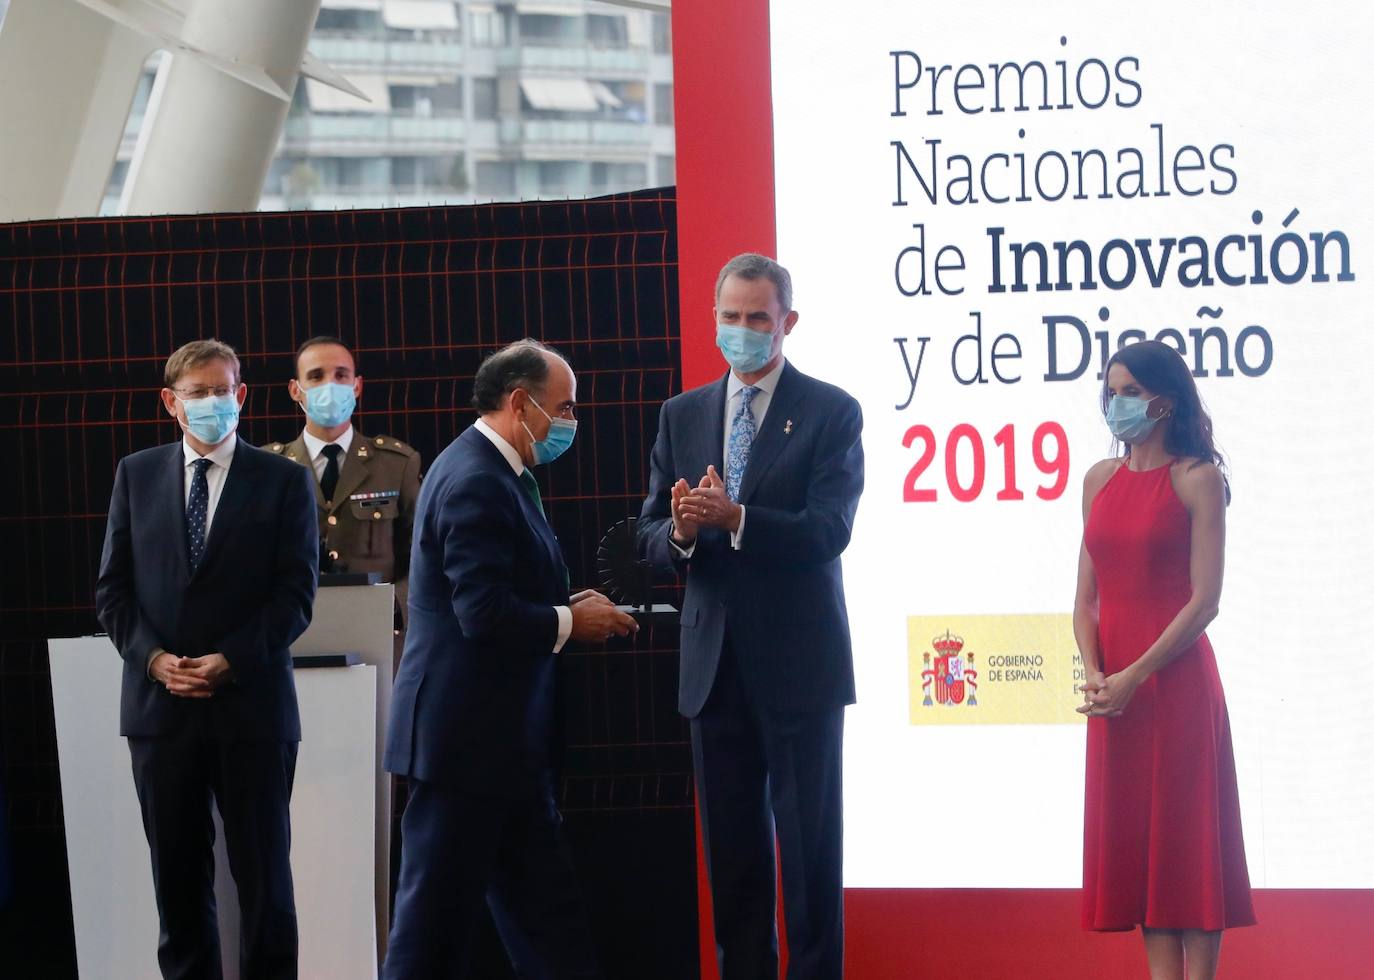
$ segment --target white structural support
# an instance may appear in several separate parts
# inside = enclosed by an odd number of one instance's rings
[[[190,0],[181,34],[186,46],[254,74],[261,73],[280,90],[273,94],[266,85],[251,85],[203,59],[178,50],[159,70],[121,203],[123,214],[149,214],[255,210],[280,135],[320,0]]]
[[[87,8],[68,0],[11,0],[0,39],[0,222],[94,214],[98,210],[145,60],[158,46],[151,38],[128,31]]]
[[[143,65],[153,50],[166,50],[172,57],[163,60],[121,206],[121,212],[143,214],[254,209],[300,73],[365,100],[361,90],[304,50],[321,0],[11,0],[0,37],[0,145],[6,149],[0,172],[0,222],[89,215],[98,212]]]

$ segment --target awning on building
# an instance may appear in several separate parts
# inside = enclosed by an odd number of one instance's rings
[[[383,19],[387,27],[405,30],[457,30],[459,25],[456,8],[452,0],[384,0]]]
[[[596,99],[600,105],[612,108],[619,108],[623,106],[623,101],[604,83],[597,81],[590,81],[590,86]]]
[[[600,103],[590,83],[583,79],[541,78],[527,78],[521,80],[521,88],[525,97],[535,109],[559,111],[590,112],[598,110]]]
[[[372,101],[365,102],[349,93],[344,92],[311,78],[305,78],[306,92],[311,109],[317,112],[340,112],[385,113],[391,109],[387,80],[383,77],[372,75],[350,75],[348,79]]]

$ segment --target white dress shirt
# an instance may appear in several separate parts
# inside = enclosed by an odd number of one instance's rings
[[[499,450],[518,478],[526,468],[517,450],[512,446],[483,420],[479,418],[474,424],[475,428]],[[558,619],[558,632],[553,652],[559,653],[570,637],[572,626],[572,616],[570,606],[554,606]]]
[[[208,539],[227,474],[233,458],[237,443],[237,434],[233,433],[204,457],[213,464],[206,469],[208,493],[205,533]],[[202,458],[183,437],[184,470],[184,506],[189,505],[189,501],[195,470],[192,464]]]
[[[328,457],[323,453],[323,449],[332,443],[327,443],[311,434],[308,429],[303,431],[303,439],[308,453],[318,482],[322,477],[328,462]],[[331,444],[340,446],[343,451],[340,457],[340,468],[342,468],[343,460],[348,454],[354,434],[351,423],[344,433]]]
[[[752,385],[758,389],[751,402],[751,411],[755,420],[755,442],[762,429],[763,421],[786,362],[784,357],[774,369]],[[731,427],[742,401],[740,393],[748,385],[732,370],[727,381],[727,395],[723,422],[722,457],[725,467],[729,465],[729,444]],[[739,526],[730,535],[732,549],[739,550],[742,544],[747,508],[741,504]],[[684,549],[671,539],[671,521],[669,527],[670,542],[682,557],[691,557],[695,548],[695,543]],[[722,480],[728,480],[728,473],[721,473]]]

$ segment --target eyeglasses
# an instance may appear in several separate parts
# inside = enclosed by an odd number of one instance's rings
[[[237,391],[237,386],[221,386],[213,387],[201,386],[187,389],[175,388],[171,389],[184,400],[195,400],[210,397],[225,397]]]

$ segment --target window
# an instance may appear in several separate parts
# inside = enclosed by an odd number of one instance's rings
[[[505,21],[502,14],[494,9],[487,8],[469,11],[471,45],[479,47],[501,47],[507,44],[507,33]]]
[[[670,15],[665,13],[652,13],[652,22],[653,50],[655,54],[671,54],[671,44]]]
[[[497,80],[493,78],[473,78],[472,83],[473,105],[473,118],[477,120],[493,120],[497,118]]]
[[[673,121],[673,88],[671,83],[655,83],[653,87],[654,93],[654,123],[661,125],[671,125]]]

